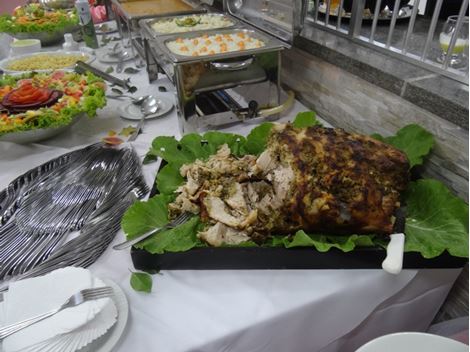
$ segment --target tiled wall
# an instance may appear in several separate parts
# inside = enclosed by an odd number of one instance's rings
[[[468,131],[461,128],[411,103],[388,91],[378,87],[350,73],[315,56],[296,48],[284,51],[282,67],[282,80],[283,84],[294,90],[298,98],[334,126],[344,128],[345,130],[369,134],[376,132],[386,136],[394,133],[400,128],[411,123],[417,123],[433,133],[436,139],[436,145],[423,170],[423,175],[439,179],[447,184],[455,193],[468,202]]]

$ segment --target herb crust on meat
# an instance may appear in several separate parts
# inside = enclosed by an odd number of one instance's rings
[[[272,234],[289,234],[301,229],[311,232],[335,234],[367,233],[386,234],[391,233],[394,220],[393,213],[400,205],[400,193],[407,188],[409,164],[405,154],[391,146],[364,135],[348,133],[341,129],[317,127],[296,128],[290,124],[276,124],[272,129],[264,152],[258,157],[249,154],[239,159],[232,155],[227,145],[221,146],[215,155],[204,161],[199,160],[181,167],[180,172],[188,181],[178,188],[176,200],[168,206],[171,218],[185,211],[199,214],[207,227],[197,235],[211,245],[236,244],[249,240],[261,243]]]

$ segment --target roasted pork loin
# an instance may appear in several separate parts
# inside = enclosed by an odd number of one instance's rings
[[[188,181],[177,190],[178,196],[169,206],[170,216],[174,217],[184,211],[199,213],[206,226],[205,230],[199,233],[200,238],[212,245],[236,244],[249,240],[261,242],[273,234],[289,234],[301,229],[311,233],[347,234],[362,233],[388,234],[392,231],[394,219],[393,213],[400,205],[400,192],[405,190],[408,180],[409,162],[401,151],[370,137],[346,132],[340,129],[314,127],[298,129],[289,124],[277,124],[271,131],[266,150],[258,157],[250,155],[238,158],[232,155],[227,145],[222,146],[217,153],[205,161],[198,160],[191,164],[183,165],[179,171]]]

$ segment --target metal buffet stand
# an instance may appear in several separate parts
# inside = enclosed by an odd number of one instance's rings
[[[111,1],[111,5],[121,38],[127,37],[132,45],[132,50],[136,50],[141,57],[145,56],[140,33],[139,21],[143,19],[187,14],[202,13],[208,11],[204,3],[198,0],[107,0]]]
[[[266,118],[276,119],[279,113],[287,104],[281,105],[281,84],[280,80],[281,58],[281,51],[291,46],[294,37],[301,29],[307,4],[305,0],[279,0],[275,2],[267,0],[224,0],[224,13],[213,12],[202,3],[189,2],[193,9],[181,13],[161,14],[132,14],[125,7],[126,2],[112,0],[121,35],[125,27],[137,51],[145,58],[150,81],[155,80],[160,72],[166,74],[176,87],[177,95],[177,105],[180,129],[184,133],[212,129],[231,123],[260,121]],[[171,51],[166,44],[180,38],[190,39],[204,35],[223,35],[244,34],[264,42],[263,46],[255,49],[231,51],[203,56],[178,55]],[[158,21],[168,21],[174,18],[186,19],[190,11],[194,15],[205,13],[212,16],[220,16],[231,21],[232,26],[202,30],[188,30],[178,33],[160,33],[151,27]],[[260,85],[255,89],[257,97],[242,95],[247,90],[242,87]],[[294,96],[289,96],[290,103]]]

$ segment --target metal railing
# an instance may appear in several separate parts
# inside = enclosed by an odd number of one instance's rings
[[[314,26],[348,38],[353,41],[410,62],[468,85],[468,19],[465,15],[469,4],[469,0],[463,0],[456,21],[454,28],[451,32],[450,41],[444,45],[437,46],[440,40],[436,38],[436,27],[443,24],[438,21],[444,0],[436,0],[431,19],[418,16],[419,0],[414,0],[412,4],[400,8],[401,0],[395,0],[392,10],[382,6],[382,0],[377,0],[373,9],[365,9],[366,0],[352,0],[351,12],[346,12],[343,6],[346,0],[310,0],[310,8],[306,20]],[[467,36],[462,50],[461,41],[459,48],[456,47],[459,37],[464,25],[467,31]],[[462,58],[463,66],[455,68],[452,60],[457,49]],[[418,18],[420,22],[420,36],[413,35]],[[396,35],[398,31],[396,29],[398,20],[400,20],[400,35]],[[423,22],[428,31],[423,33]],[[407,25],[402,25],[406,19],[408,21]],[[377,35],[380,28],[380,36]],[[409,47],[414,44],[413,49]]]

